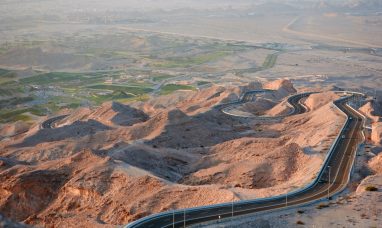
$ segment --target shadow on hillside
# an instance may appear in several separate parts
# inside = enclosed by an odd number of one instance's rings
[[[109,127],[98,122],[94,120],[89,120],[87,121],[77,121],[70,125],[64,126],[59,128],[49,129],[41,129],[35,134],[24,139],[24,141],[18,144],[13,145],[16,147],[29,147],[34,146],[41,143],[48,142],[58,141],[70,138],[76,138],[94,134],[99,131],[104,131],[113,129]]]
[[[150,118],[147,114],[140,110],[127,105],[124,105],[113,101],[112,108],[117,114],[111,120],[114,124],[124,126],[131,126],[137,123],[146,121]]]
[[[224,114],[217,110],[214,109],[194,116],[190,116],[189,120],[180,122],[178,125],[175,120],[175,124],[171,123],[166,125],[164,131],[158,136],[147,142],[147,144],[160,147],[167,147],[177,149],[185,149],[190,148],[211,146],[235,139],[244,137],[267,138],[276,138],[280,136],[280,132],[268,130],[254,131],[248,126],[250,120],[241,118],[233,117]]]
[[[59,190],[68,180],[69,170],[65,169],[61,169],[57,170],[38,170],[23,172],[19,173],[17,179],[10,188],[11,196],[5,199],[0,208],[1,212],[6,216],[14,219],[18,221],[22,221],[26,219],[30,216],[42,211],[57,197]]]

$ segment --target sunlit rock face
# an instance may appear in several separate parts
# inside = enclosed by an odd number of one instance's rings
[[[381,144],[382,142],[382,122],[377,122],[372,125],[372,130],[371,139],[374,143],[379,144]]]

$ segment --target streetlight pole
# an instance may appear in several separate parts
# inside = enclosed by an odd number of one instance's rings
[[[184,228],[186,227],[186,209],[184,207]]]
[[[173,209],[173,228],[175,228],[175,209]]]
[[[332,167],[328,166],[329,172],[328,186],[328,200],[330,200],[330,176],[331,168]]]

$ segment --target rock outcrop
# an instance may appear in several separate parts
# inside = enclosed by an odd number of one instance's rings
[[[373,123],[372,126],[371,140],[376,144],[381,144],[382,142],[382,122],[376,122],[378,123]]]
[[[359,110],[374,122],[377,122],[381,120],[382,112],[382,105],[375,100],[368,102],[359,109]]]
[[[382,152],[379,153],[379,154],[371,159],[368,164],[369,164],[369,166],[374,172],[378,174],[382,174]]]

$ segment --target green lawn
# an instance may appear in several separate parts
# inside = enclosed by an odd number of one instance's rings
[[[11,71],[5,69],[1,69],[0,67],[0,76],[2,76],[11,72]]]
[[[11,81],[16,79],[17,77],[16,73],[8,70],[2,69],[0,69],[0,85]]]
[[[165,95],[173,93],[174,91],[181,90],[196,90],[195,87],[188,85],[182,85],[172,84],[168,84],[162,87],[161,88],[160,94],[163,95]]]
[[[24,109],[8,110],[1,110],[0,113],[0,123],[15,122],[19,120],[28,121],[30,120],[30,116],[26,115],[27,112],[29,112],[35,115],[41,116],[46,115],[46,114],[42,112],[43,111],[36,108],[22,108]]]
[[[17,87],[15,88],[14,88],[11,86],[7,87],[9,86],[4,86],[4,84],[0,86],[0,96],[14,96],[18,94],[23,92],[23,90],[22,89]]]
[[[175,76],[169,75],[156,75],[152,77],[152,80],[155,82],[159,82],[163,81],[167,79],[173,78]]]
[[[131,80],[118,84],[103,84],[106,78],[114,77],[119,79],[121,72],[116,71],[75,73],[63,72],[41,73],[27,78],[23,78],[18,81],[12,79],[1,84],[1,80],[11,76],[12,72],[0,69],[0,96],[8,96],[13,98],[0,101],[0,123],[11,122],[19,120],[29,120],[30,116],[25,113],[29,113],[36,115],[45,115],[49,112],[56,112],[63,108],[68,108],[75,109],[88,100],[90,105],[99,105],[104,102],[112,100],[123,101],[130,102],[128,101],[148,100],[148,94],[153,91],[152,87],[152,83],[144,81]],[[66,95],[52,95],[47,98],[43,98],[33,95],[36,89],[31,89],[29,85],[38,85],[47,90],[51,90],[59,92],[63,91]],[[31,107],[19,106],[35,99],[44,99],[43,104],[35,105]],[[96,94],[101,91],[112,91],[108,94]],[[20,97],[20,94],[26,94],[30,92],[29,96]],[[55,88],[48,88],[48,86],[55,86]]]
[[[253,73],[264,70],[269,69],[275,66],[279,53],[272,53],[274,54],[269,54],[264,61],[262,65],[262,66],[246,69],[236,69],[233,71],[237,74],[249,73]]]
[[[120,86],[137,87],[145,87],[149,88],[155,85],[151,84],[153,83],[143,81],[139,81],[129,80],[130,81],[119,84]]]
[[[51,112],[55,112],[58,111],[63,108],[75,108],[79,107],[84,98],[83,98],[76,96],[51,96],[46,104],[43,105],[43,107],[48,108]]]
[[[225,51],[215,51],[217,52],[205,53],[190,57],[169,58],[165,60],[155,63],[154,64],[155,67],[166,68],[185,68],[194,66],[199,65],[210,62],[215,61],[230,54],[231,54],[231,52]]]
[[[97,104],[101,104],[106,101],[112,101],[110,100],[117,101],[122,101],[127,100],[131,98],[135,98],[136,96],[130,94],[122,91],[115,91],[114,93],[103,95],[94,94],[89,98]]]
[[[115,75],[115,72],[103,72],[81,73],[57,72],[52,72],[50,73],[46,73],[35,75],[31,77],[21,79],[20,82],[26,85],[32,84],[41,85],[59,85],[62,87],[69,87],[67,88],[80,87],[78,86],[93,84],[103,82],[107,78]]]
[[[72,81],[77,80],[82,78],[84,76],[81,74],[74,73],[58,72],[51,72],[53,73],[49,73],[37,75],[30,77],[21,79],[20,81],[25,84],[31,84],[44,85],[57,83],[61,82]]]
[[[266,58],[262,66],[262,69],[269,69],[273,67],[276,63],[278,56],[278,54],[276,53],[272,53],[274,54],[269,54]]]
[[[96,84],[98,85],[94,85],[88,86],[88,88],[97,89],[110,90],[115,92],[118,91],[126,93],[128,93],[136,95],[141,95],[152,92],[153,90],[152,88],[142,87],[129,86],[117,85],[112,85],[100,84]]]
[[[10,106],[14,106],[31,101],[33,100],[33,97],[27,96],[29,97],[15,97],[4,100],[0,100],[0,108],[8,107]]]

